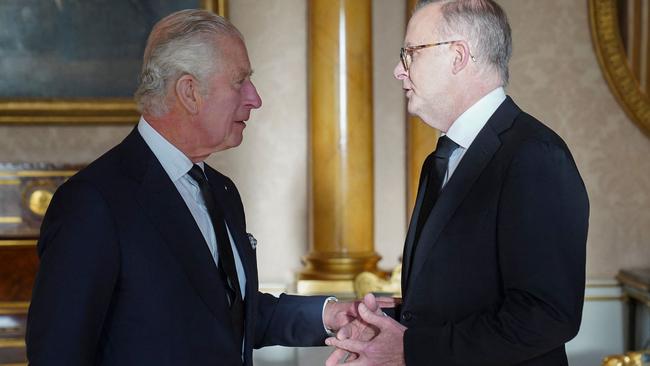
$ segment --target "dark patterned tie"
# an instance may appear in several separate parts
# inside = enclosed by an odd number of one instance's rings
[[[200,166],[195,164],[188,173],[198,184],[211,220],[217,238],[218,258],[218,270],[225,287],[228,302],[230,306],[230,313],[238,344],[242,343],[244,331],[244,306],[239,284],[234,257],[227,231],[222,210],[214,198],[211,188]]]
[[[447,169],[450,157],[454,150],[460,146],[444,135],[439,138],[435,151],[427,157],[423,165],[422,174],[427,174],[427,184],[425,190],[424,196],[420,210],[416,230],[414,244],[417,245],[422,228],[428,217],[438,197]]]

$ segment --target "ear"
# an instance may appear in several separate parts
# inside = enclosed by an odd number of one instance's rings
[[[452,46],[455,54],[452,71],[454,75],[460,73],[467,65],[469,61],[473,57],[470,53],[469,46],[466,41],[456,41]]]
[[[175,84],[175,92],[178,102],[191,114],[197,114],[200,108],[202,101],[201,95],[198,89],[198,82],[192,75],[186,74],[178,79]]]

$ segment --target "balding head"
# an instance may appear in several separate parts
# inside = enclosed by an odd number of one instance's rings
[[[420,0],[417,5],[416,12],[432,4],[437,4],[444,19],[437,31],[439,36],[443,38],[458,34],[467,40],[479,65],[483,65],[487,72],[497,72],[501,86],[507,85],[509,78],[509,62],[512,52],[511,29],[506,15],[502,8],[493,0]]]

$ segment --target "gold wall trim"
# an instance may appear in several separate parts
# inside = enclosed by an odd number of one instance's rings
[[[108,98],[106,99],[96,99],[80,100],[72,99],[26,100],[0,99],[0,123],[15,124],[32,123],[36,124],[49,123],[136,123],[139,115],[134,102],[128,98]]]
[[[650,137],[650,102],[641,89],[640,83],[635,77],[627,62],[627,58],[620,34],[615,0],[588,0],[592,40],[595,51],[604,76],[610,89],[625,112],[634,122],[638,124],[645,133]]]
[[[324,295],[322,294],[336,295],[341,298],[354,298],[354,280],[343,280],[339,281],[333,280],[298,280],[297,285],[297,293],[303,295]]]
[[[23,222],[22,218],[17,216],[0,216],[0,224],[19,224]]]
[[[25,239],[23,240],[0,240],[0,247],[19,247],[32,246],[36,246],[37,244],[37,240],[31,239]],[[0,306],[2,306],[2,303],[0,303]]]
[[[595,302],[614,301],[626,301],[626,298],[627,299],[625,295],[622,295],[618,296],[585,296],[584,301],[587,302]]]
[[[0,302],[0,315],[23,315],[28,313],[30,302]]]
[[[620,284],[616,283],[588,283],[584,286],[587,288],[619,288],[621,287]]]
[[[77,173],[77,170],[53,170],[49,171],[43,170],[26,170],[22,171],[6,171],[0,172],[0,178],[5,177],[62,177],[69,177]]]
[[[0,308],[7,309],[22,309],[26,310],[29,308],[30,302],[0,302]]]
[[[20,184],[20,180],[16,179],[0,179],[0,185],[18,185]]]
[[[228,17],[228,0],[201,0],[202,8],[211,11],[224,17]]]
[[[18,348],[25,347],[25,341],[22,339],[12,339],[0,338],[0,348]]]

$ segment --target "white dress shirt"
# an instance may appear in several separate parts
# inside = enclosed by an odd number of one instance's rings
[[[498,87],[486,95],[469,108],[454,121],[446,134],[452,141],[460,146],[454,151],[450,157],[446,174],[443,181],[442,188],[447,183],[458,166],[464,155],[478,134],[485,125],[489,119],[506,98],[505,90],[501,87]]]
[[[193,165],[189,158],[163,137],[141,117],[137,127],[138,131],[154,154],[173,183],[190,211],[202,234],[212,255],[215,265],[218,263],[218,253],[217,246],[222,244],[217,242],[216,237],[210,217],[198,184],[187,174]],[[234,257],[242,298],[245,299],[245,292],[246,278],[242,263],[236,246],[226,222],[230,243]],[[204,170],[204,162],[196,163]]]

